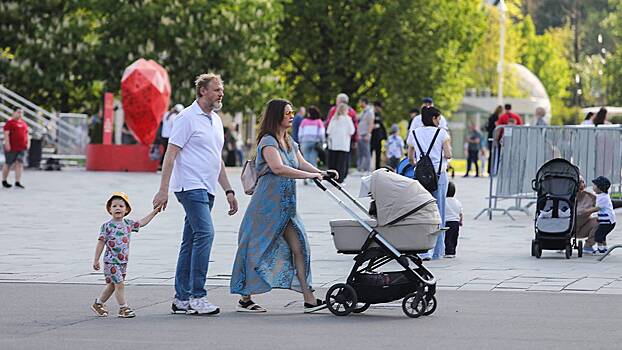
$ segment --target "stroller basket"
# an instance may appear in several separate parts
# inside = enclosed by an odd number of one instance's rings
[[[416,291],[417,285],[412,283],[404,272],[398,271],[393,272],[375,273],[363,273],[353,276],[352,286],[356,291],[359,301],[369,303],[384,303],[399,299],[405,295]]]

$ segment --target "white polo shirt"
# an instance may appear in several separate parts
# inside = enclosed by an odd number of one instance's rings
[[[176,192],[198,189],[206,189],[208,193],[215,195],[218,178],[221,168],[221,157],[224,141],[224,133],[222,121],[214,111],[208,114],[203,111],[196,101],[178,114],[173,123],[169,143],[179,146],[181,150],[175,160],[170,183],[169,191]]]

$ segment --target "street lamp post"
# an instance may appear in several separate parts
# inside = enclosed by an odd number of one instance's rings
[[[497,105],[503,105],[503,79],[504,57],[505,35],[505,18],[507,7],[504,0],[500,0],[498,4],[499,14],[499,26],[500,24],[499,33],[499,59],[497,68],[498,76],[498,84]]]

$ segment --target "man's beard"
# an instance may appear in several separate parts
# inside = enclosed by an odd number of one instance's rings
[[[214,101],[210,106],[213,111],[216,112],[221,110],[223,105],[222,106],[222,102],[218,101]]]

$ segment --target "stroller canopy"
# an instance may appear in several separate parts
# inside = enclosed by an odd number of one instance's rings
[[[378,169],[372,173],[371,184],[371,196],[375,200],[377,211],[377,222],[378,226],[390,225],[399,223],[400,225],[411,224],[440,224],[440,218],[435,200],[433,196],[415,180],[399,175],[386,169]]]
[[[534,183],[533,189],[540,193],[548,193],[558,195],[575,195],[578,190],[578,186],[580,174],[579,169],[570,162],[562,158],[555,158],[542,165],[538,171]]]

